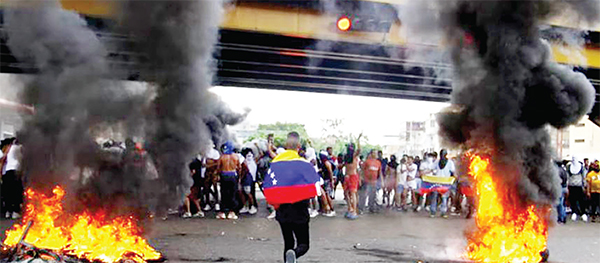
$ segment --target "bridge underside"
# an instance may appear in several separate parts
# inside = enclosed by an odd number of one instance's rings
[[[406,60],[408,50],[403,47],[353,43],[338,41],[312,39],[303,37],[270,34],[236,30],[220,30],[220,40],[215,51],[215,76],[213,81],[215,85],[344,94],[397,98],[428,101],[445,102],[450,100],[451,80],[442,76],[449,76],[450,65],[442,63]],[[137,55],[122,49],[116,49],[109,54],[116,76],[123,79],[138,80],[139,70],[144,67],[135,63]],[[5,42],[5,37],[0,37],[0,73],[35,73],[36,69],[30,64],[18,61],[12,56]],[[600,125],[600,69],[590,68],[581,70],[592,82],[596,90],[596,104],[589,118]],[[107,33],[97,33],[104,42],[124,42],[115,46],[126,47],[131,40],[126,37]],[[431,48],[431,53],[440,51]]]

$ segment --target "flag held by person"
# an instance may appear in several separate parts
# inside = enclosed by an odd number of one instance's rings
[[[299,156],[297,152],[292,150],[288,150],[275,157],[271,164],[263,185],[265,198],[269,204],[276,205],[289,203],[293,203],[315,197],[318,193],[318,189],[319,177],[311,163]]]
[[[442,177],[426,175],[422,177],[422,182],[420,192],[423,193],[437,192],[441,193],[445,193],[451,189],[454,183],[455,179],[454,177]]]

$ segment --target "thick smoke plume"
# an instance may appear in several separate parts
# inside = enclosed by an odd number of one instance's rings
[[[164,207],[176,204],[184,192],[188,190],[192,183],[186,164],[190,158],[201,151],[205,151],[214,145],[219,146],[227,139],[226,125],[233,125],[244,119],[245,115],[234,113],[228,108],[213,94],[207,90],[211,85],[211,74],[209,64],[212,58],[213,47],[217,41],[217,31],[223,12],[223,2],[219,0],[203,1],[199,0],[187,1],[142,1],[133,0],[122,3],[122,27],[139,40],[134,48],[143,58],[140,62],[148,66],[148,70],[142,73],[142,78],[156,84],[156,97],[153,102],[153,116],[149,119],[150,123],[147,135],[150,153],[156,162],[159,175],[166,188],[162,190],[164,203],[158,205]]]
[[[518,187],[521,202],[548,204],[555,202],[561,193],[559,177],[552,162],[554,156],[546,126],[548,124],[558,128],[565,127],[576,122],[591,109],[594,99],[594,89],[584,75],[552,61],[549,44],[540,38],[539,28],[542,21],[565,10],[570,10],[586,21],[596,21],[599,16],[600,3],[596,1],[470,1],[457,0],[435,2],[445,34],[446,42],[450,45],[455,71],[452,98],[453,107],[448,111],[439,115],[441,134],[448,143],[474,149],[485,150],[493,156],[493,166],[510,187]]]
[[[145,101],[142,96],[131,94],[119,84],[105,79],[109,71],[105,58],[106,50],[94,33],[88,28],[85,21],[75,13],[63,10],[57,1],[38,1],[25,8],[5,8],[5,27],[8,37],[7,43],[11,51],[20,61],[33,63],[39,72],[30,78],[23,78],[26,83],[21,98],[24,103],[34,105],[36,114],[27,119],[18,139],[24,144],[23,169],[28,182],[42,188],[65,183],[69,177],[78,171],[77,166],[93,166],[98,150],[90,132],[93,128],[129,119],[140,114],[138,106],[143,105]]]
[[[123,15],[119,25],[135,39],[134,51],[141,55],[140,66],[148,70],[141,73],[150,88],[135,92],[127,85],[112,79],[123,74],[113,71],[106,58],[108,53],[106,46],[87,25],[85,20],[76,13],[62,9],[58,1],[35,1],[23,8],[5,8],[5,27],[11,52],[22,62],[31,62],[39,72],[23,80],[27,85],[21,97],[22,101],[35,107],[35,114],[28,118],[18,138],[24,145],[23,167],[28,186],[48,190],[57,183],[65,186],[76,202],[69,202],[73,208],[100,208],[116,213],[146,212],[151,209],[165,212],[167,207],[179,204],[184,193],[191,185],[187,163],[197,154],[223,142],[232,136],[226,132],[226,126],[240,122],[247,115],[234,113],[213,93],[208,92],[211,82],[210,62],[223,9],[221,1],[122,1]],[[121,137],[134,138],[144,143],[149,155],[137,155],[132,140],[126,141],[127,147],[123,150],[118,147],[103,150],[96,142],[98,131],[115,130]]]

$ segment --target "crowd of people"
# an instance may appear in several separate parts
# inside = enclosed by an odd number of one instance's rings
[[[582,162],[574,156],[570,162],[566,161],[555,163],[558,167],[561,179],[562,195],[557,207],[558,217],[558,223],[566,224],[567,220],[567,214],[571,212],[571,220],[576,221],[580,219],[585,222],[591,221],[600,223],[600,162],[596,160],[592,162],[586,157]]]
[[[470,218],[474,211],[474,192],[471,186],[471,180],[459,156],[449,156],[448,151],[443,149],[439,152],[428,152],[420,156],[405,155],[384,157],[382,151],[371,150],[367,153],[361,151],[360,143],[349,143],[344,152],[335,154],[332,147],[317,151],[308,144],[303,145],[298,154],[314,166],[321,178],[321,190],[324,194],[309,201],[309,214],[312,218],[321,215],[327,217],[335,217],[337,208],[341,206],[335,199],[345,200],[346,209],[343,217],[354,220],[364,213],[378,213],[383,209],[393,209],[404,212],[412,211],[417,212],[426,211],[430,217],[438,217],[447,218],[451,215]],[[184,204],[183,218],[204,217],[204,212],[215,210],[219,219],[238,219],[239,214],[255,215],[259,208],[256,191],[263,191],[262,182],[269,172],[269,163],[284,149],[274,144],[273,135],[268,135],[265,150],[258,146],[235,148],[232,142],[227,142],[218,150],[214,149],[204,156],[199,156],[190,163],[191,175],[194,179],[194,184]],[[600,176],[598,172],[598,161],[590,162],[586,158],[583,163],[575,159],[558,163],[564,194],[557,207],[559,223],[566,223],[566,214],[570,212],[573,222],[579,218],[584,221],[600,219]],[[266,203],[270,219],[275,218],[275,209]],[[335,193],[342,191],[343,195]]]
[[[418,212],[426,210],[431,217],[439,216],[445,218],[451,215],[469,217],[473,216],[474,206],[470,179],[458,156],[449,156],[446,150],[425,153],[422,157],[405,155],[384,157],[382,151],[363,152],[358,142],[348,144],[345,151],[335,154],[332,147],[317,151],[308,144],[302,146],[298,154],[311,163],[321,178],[320,188],[322,195],[309,201],[309,216],[335,217],[342,197],[346,205],[345,218],[356,219],[363,213],[377,213],[384,209],[393,209],[404,212],[411,211]],[[265,145],[254,144],[237,147],[230,140],[223,145],[193,159],[189,166],[193,184],[182,205],[181,215],[185,218],[204,217],[206,211],[215,211],[218,219],[238,219],[240,214],[256,215],[260,206],[255,194],[262,189],[263,179],[268,176],[270,163],[284,149],[274,143],[273,135],[268,135]],[[569,216],[572,221],[600,222],[600,177],[598,160],[582,159],[572,158],[572,160],[556,162],[560,175],[563,194],[556,208],[559,223],[566,223]],[[21,146],[16,138],[2,139],[0,155],[1,179],[2,215],[6,218],[19,219],[23,201],[23,180],[21,170]],[[103,145],[105,149],[138,149],[142,146],[129,141],[121,147],[118,143],[108,142]],[[275,218],[275,209],[267,203],[268,218]]]

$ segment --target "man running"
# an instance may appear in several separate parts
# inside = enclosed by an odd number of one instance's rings
[[[233,142],[227,141],[223,148],[223,153],[218,162],[218,170],[220,173],[221,193],[222,205],[222,209],[217,216],[218,219],[230,219],[235,220],[239,218],[234,211],[237,206],[236,198],[238,182],[238,175],[241,168],[241,164],[238,155],[234,151],[234,147]]]
[[[276,219],[279,223],[281,228],[284,241],[284,263],[296,263],[296,259],[306,254],[309,249],[309,225],[310,217],[308,209],[309,203],[309,199],[293,203],[280,204],[276,209]],[[287,137],[286,150],[282,155],[289,159],[298,159],[302,158],[297,153],[300,148],[300,138],[298,132],[290,132]],[[272,183],[276,183],[274,179]],[[317,172],[311,169],[314,173]]]

